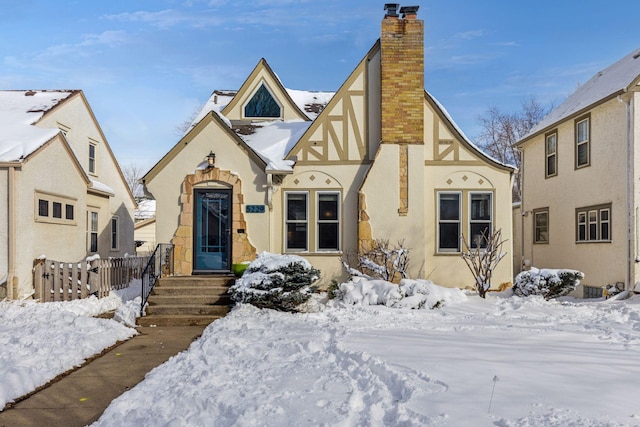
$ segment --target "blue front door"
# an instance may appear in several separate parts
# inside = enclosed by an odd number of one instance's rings
[[[194,232],[194,273],[207,273],[230,270],[231,255],[231,233],[232,217],[230,200],[232,196],[232,190],[214,189],[201,190],[197,189],[195,193]]]

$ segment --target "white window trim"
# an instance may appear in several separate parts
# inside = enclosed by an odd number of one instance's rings
[[[99,214],[99,210],[95,208],[91,208],[87,210],[87,252],[93,254],[98,253],[100,248],[99,241],[100,236],[99,235],[99,228],[100,230],[99,221],[100,216]],[[94,232],[96,235],[96,249],[97,250],[93,251],[91,245],[91,237]],[[95,232],[92,228],[92,217],[94,213],[97,215],[96,222],[96,229]]]
[[[533,244],[549,244],[550,235],[549,224],[550,220],[549,215],[549,208],[542,208],[540,209],[533,209],[533,228],[534,226],[533,235]],[[547,236],[546,240],[537,240],[537,233],[538,229],[537,222],[537,217],[540,215],[547,215],[547,224],[546,226]]]
[[[283,232],[283,245],[286,253],[299,252],[309,252],[310,242],[310,210],[309,212],[310,204],[310,191],[284,191],[284,216],[285,224]],[[288,248],[288,223],[307,223],[306,238],[306,249],[292,248]],[[289,220],[288,215],[288,205],[289,201],[288,196],[290,194],[304,194],[306,197],[306,220]]]
[[[578,244],[599,243],[612,243],[612,211],[611,204],[602,204],[600,205],[596,205],[577,208],[575,216],[576,228],[575,242]],[[608,224],[608,239],[602,239],[602,224],[604,223]],[[591,239],[590,228],[594,223],[596,227],[596,239]],[[580,241],[580,226],[584,224],[585,230],[585,239]],[[602,212],[607,212],[607,220],[602,221]],[[594,212],[596,213],[596,218],[594,222],[591,218],[589,214]],[[584,222],[580,223],[580,216],[584,216]]]
[[[557,156],[558,146],[558,135],[557,131],[553,131],[555,132],[550,133],[545,136],[545,152],[546,156],[545,157],[546,161],[545,166],[545,177],[552,177],[557,176],[558,172],[558,160]],[[555,150],[553,153],[549,152],[548,147],[548,143],[550,138],[555,138]],[[555,169],[554,173],[549,173],[549,159],[554,156],[554,165]]]
[[[585,117],[580,119],[575,122],[575,130],[574,128],[575,136],[575,168],[577,169],[589,166],[591,164],[590,153],[590,144],[591,136],[590,121],[590,117]],[[579,147],[586,144],[587,161],[583,165],[578,164],[579,160]],[[579,137],[578,128],[580,124],[586,122],[586,126],[587,138],[583,141],[579,141]]]
[[[450,223],[458,223],[460,234],[462,231],[462,225],[463,217],[462,213],[463,197],[462,191],[437,191],[437,217],[436,244],[436,250],[438,254],[460,254],[462,251],[462,246],[460,240],[462,236],[458,236],[458,249],[444,249],[440,247],[440,226],[441,222]],[[457,194],[459,202],[458,215],[458,221],[448,220],[441,220],[440,217],[441,208],[440,210],[441,194]]]
[[[316,195],[315,200],[316,204],[315,215],[315,242],[316,252],[329,253],[340,253],[342,246],[342,215],[341,211],[342,207],[341,192],[336,190],[330,191],[321,190],[323,191],[316,191]],[[320,229],[319,224],[322,223],[338,223],[338,248],[332,249],[319,249],[319,233]],[[320,220],[319,209],[320,205],[319,200],[321,194],[328,194],[337,195],[337,220]]]

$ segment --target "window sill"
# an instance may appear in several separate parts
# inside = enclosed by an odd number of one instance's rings
[[[579,244],[586,244],[593,243],[597,244],[608,243],[612,243],[612,240],[587,240],[583,241],[577,241],[574,243]]]

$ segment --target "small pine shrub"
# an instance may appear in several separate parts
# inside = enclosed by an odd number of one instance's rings
[[[585,277],[581,271],[564,269],[558,270],[544,269],[540,270],[533,268],[531,270],[522,272],[517,275],[513,287],[513,291],[515,295],[520,296],[541,295],[547,300],[567,295],[576,289],[580,282]]]
[[[270,254],[263,252],[247,268],[244,274],[229,290],[233,302],[248,303],[260,308],[266,308],[291,312],[298,311],[297,307],[307,301],[315,289],[310,285],[320,277],[320,271],[313,268],[307,260],[298,256]]]

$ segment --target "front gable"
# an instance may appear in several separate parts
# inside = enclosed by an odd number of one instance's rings
[[[369,151],[367,129],[367,65],[378,44],[372,50],[358,65],[311,126],[285,158],[289,160],[296,160],[296,165],[347,164],[362,164],[369,158]]]
[[[309,119],[294,102],[278,78],[269,66],[263,57],[259,62],[228,105],[222,111],[223,115],[232,121],[273,120],[273,119],[310,121]]]
[[[425,149],[425,165],[429,166],[438,165],[461,166],[490,166],[497,169],[507,171],[513,171],[513,168],[503,164],[489,157],[472,144],[457,127],[442,106],[425,91],[424,125],[425,129],[425,142],[432,141],[431,148],[427,142]]]

